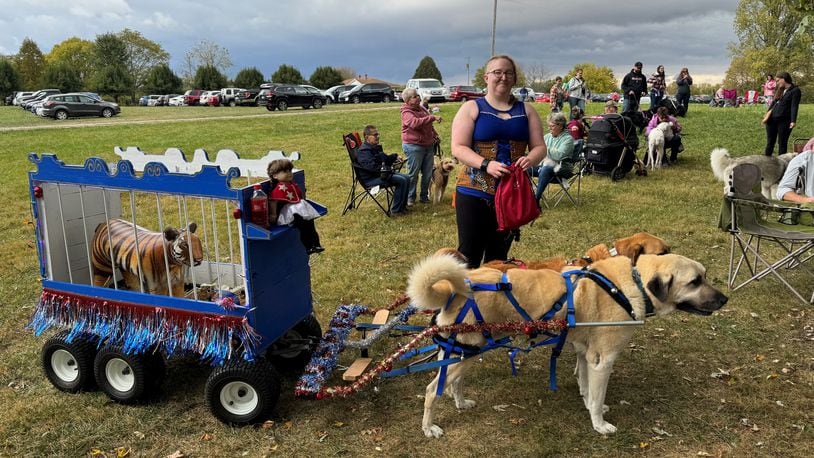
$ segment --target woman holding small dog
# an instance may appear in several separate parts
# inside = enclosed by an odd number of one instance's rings
[[[773,156],[775,141],[778,145],[778,155],[786,154],[788,141],[792,130],[795,126],[801,97],[801,92],[798,86],[794,85],[791,75],[786,72],[777,73],[777,90],[774,99],[769,108],[770,115],[764,121],[766,126],[767,142],[764,153],[767,156]]]
[[[408,161],[410,184],[407,205],[412,206],[416,199],[416,191],[419,174],[421,175],[420,198],[420,203],[429,203],[429,186],[433,169],[435,146],[438,135],[433,126],[435,122],[441,122],[442,118],[432,114],[421,105],[421,98],[414,88],[408,88],[401,93],[404,103],[401,108],[402,132],[402,146]]]
[[[679,152],[683,151],[683,147],[680,134],[683,128],[674,116],[670,116],[667,107],[662,106],[657,109],[656,114],[652,117],[645,130],[645,138],[647,138],[652,130],[656,128],[661,122],[667,122],[671,124],[673,133],[672,139],[666,142],[665,146],[669,146],[671,150],[671,154],[669,159],[670,163],[675,163]],[[647,156],[645,156],[645,164],[647,161]]]
[[[531,164],[539,164],[546,155],[546,148],[543,138],[543,130],[539,115],[532,105],[520,102],[510,93],[516,81],[517,69],[514,60],[504,55],[497,55],[488,60],[483,71],[488,91],[484,97],[466,102],[461,106],[452,123],[452,153],[463,165],[460,169],[456,184],[456,215],[459,244],[458,249],[468,260],[469,268],[477,268],[483,262],[506,259],[515,234],[510,231],[499,232],[494,202],[497,180],[509,174],[509,164],[526,171]]]
[[[544,139],[547,151],[547,155],[539,169],[539,175],[538,182],[535,194],[535,198],[539,201],[548,184],[560,173],[570,171],[573,167],[573,160],[574,140],[572,136],[566,128],[567,122],[565,116],[561,113],[551,113],[547,118],[547,122],[549,129],[549,133],[545,134]]]

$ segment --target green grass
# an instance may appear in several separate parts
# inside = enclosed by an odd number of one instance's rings
[[[718,456],[810,456],[814,450],[814,353],[811,338],[813,309],[798,302],[771,277],[730,295],[728,306],[708,319],[678,313],[653,321],[637,331],[628,351],[620,359],[611,378],[606,419],[620,428],[616,435],[603,437],[594,432],[572,376],[573,354],[566,352],[559,363],[559,392],[548,391],[548,351],[544,349],[522,357],[519,377],[512,378],[504,353],[488,353],[469,379],[467,394],[479,403],[472,411],[458,413],[449,399],[440,402],[436,421],[447,431],[441,440],[424,439],[420,426],[424,388],[433,375],[425,373],[380,382],[380,393],[368,389],[351,398],[319,401],[294,400],[293,377],[288,379],[271,428],[230,428],[218,422],[204,406],[203,387],[209,369],[184,361],[173,363],[158,401],[133,408],[110,403],[101,391],[72,396],[57,391],[46,380],[40,367],[40,349],[46,337],[36,338],[24,329],[40,290],[27,187],[28,152],[52,152],[73,165],[92,155],[114,160],[113,146],[137,146],[154,154],[176,146],[183,150],[232,148],[246,157],[259,157],[269,150],[300,151],[311,198],[328,206],[330,214],[316,223],[327,252],[312,261],[312,282],[317,316],[324,327],[339,303],[360,302],[375,307],[387,305],[402,292],[413,263],[442,246],[456,246],[455,216],[447,198],[442,206],[420,206],[407,218],[387,219],[370,203],[341,217],[351,175],[340,135],[370,123],[378,125],[386,151],[400,151],[400,124],[397,103],[269,113],[261,108],[125,108],[113,125],[95,126],[101,119],[69,120],[61,125],[86,127],[1,132],[0,206],[4,209],[0,230],[5,262],[0,263],[0,364],[0,456],[82,456],[97,448],[110,455],[121,446],[140,456],[164,456],[179,450],[188,456],[363,456],[501,456],[695,456],[700,452]],[[675,251],[703,262],[713,283],[725,290],[729,237],[716,227],[722,187],[711,175],[708,158],[712,147],[724,146],[734,155],[760,154],[765,140],[760,108],[716,109],[694,104],[685,120],[685,149],[678,166],[613,183],[604,175],[584,178],[580,209],[565,204],[545,212],[512,248],[511,255],[524,260],[560,255],[575,257],[591,246],[644,230],[667,239]],[[14,107],[0,107],[0,127],[53,126],[54,120],[35,118]],[[793,136],[814,136],[814,105],[804,105]],[[460,104],[444,104],[440,132],[448,148],[450,123]],[[387,340],[372,352],[380,356],[397,348],[395,340]],[[710,377],[721,368],[732,374],[725,379]],[[204,117],[238,114],[242,119],[208,119]],[[145,121],[156,118],[163,122],[126,125],[127,120]],[[504,413],[491,409],[498,404],[510,405]],[[811,279],[792,277],[798,284]],[[545,115],[549,106],[536,106]],[[660,436],[653,427],[670,433]]]

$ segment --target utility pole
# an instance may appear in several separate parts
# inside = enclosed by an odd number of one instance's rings
[[[470,85],[470,57],[467,57],[466,70],[467,68],[467,85]]]
[[[498,0],[494,0],[493,5],[493,26],[492,33],[491,52],[491,56],[495,56],[495,45],[496,23],[497,1]]]

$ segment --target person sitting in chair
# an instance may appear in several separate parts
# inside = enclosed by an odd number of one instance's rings
[[[388,169],[392,170],[393,165],[398,158],[397,154],[385,154],[382,147],[379,143],[379,134],[376,126],[366,125],[363,131],[363,143],[357,151],[357,160],[361,168],[357,171],[359,178],[367,189],[376,186],[394,186],[393,199],[390,210],[391,216],[401,216],[407,213],[406,205],[410,181],[410,176],[399,173],[386,173]]]
[[[809,142],[803,152],[794,157],[789,163],[783,176],[778,186],[776,196],[778,199],[797,203],[814,203],[814,151],[811,149],[814,143]],[[802,183],[799,182],[802,177]]]
[[[678,154],[684,149],[681,140],[681,136],[682,126],[674,116],[669,115],[667,107],[661,106],[652,117],[645,130],[645,138],[647,138],[651,131],[657,127],[661,122],[667,122],[671,123],[673,134],[672,140],[667,141],[665,147],[669,146],[671,151],[669,161],[671,164],[676,162]],[[645,156],[645,164],[647,161],[647,156]]]
[[[544,139],[547,149],[547,155],[539,169],[539,177],[535,197],[539,202],[548,184],[557,176],[570,173],[573,167],[573,158],[574,142],[572,137],[565,128],[568,122],[564,114],[558,112],[549,114],[547,118],[549,133],[545,134]]]

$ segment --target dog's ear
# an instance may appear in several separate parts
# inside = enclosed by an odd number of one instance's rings
[[[667,300],[669,289],[673,280],[672,274],[665,274],[657,273],[647,284],[647,288],[658,300],[663,302]]]
[[[634,237],[628,237],[630,238],[617,240],[614,244],[618,256],[619,255],[625,256],[631,259],[632,265],[636,265],[639,256],[644,253],[644,246],[640,243],[629,240]]]

